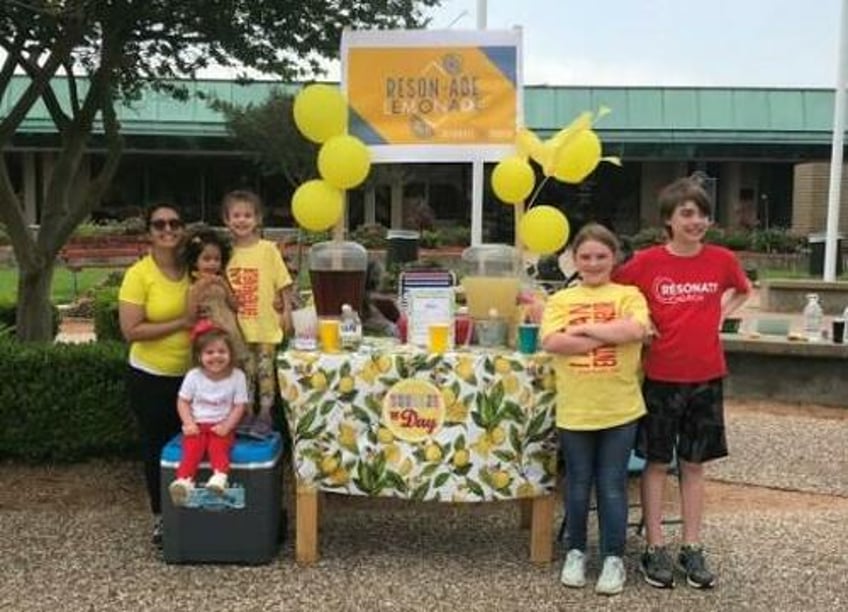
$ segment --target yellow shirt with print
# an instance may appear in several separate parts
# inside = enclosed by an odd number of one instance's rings
[[[641,341],[626,344],[602,346],[586,354],[574,355],[557,355],[554,360],[557,384],[557,427],[570,430],[597,430],[610,428],[633,421],[646,413],[640,386],[640,369]],[[540,333],[542,339],[556,332],[567,330],[570,325],[614,320],[628,317],[646,326],[649,318],[646,300],[635,287],[609,283],[599,287],[578,286],[560,291],[550,298],[544,312]]]
[[[292,283],[291,277],[275,244],[266,240],[259,240],[256,244],[246,247],[235,247],[231,258],[227,266],[227,276],[238,301],[238,322],[247,343],[278,344],[281,340],[283,335],[278,313],[273,306],[275,297],[280,290]]]
[[[186,299],[189,284],[187,274],[176,282],[162,273],[151,256],[147,255],[133,265],[126,271],[118,296],[119,301],[143,307],[145,320],[154,323],[170,321],[185,315]],[[179,330],[161,338],[132,342],[130,350],[130,363],[146,372],[169,376],[179,376],[185,374],[190,364],[190,342],[188,330]]]

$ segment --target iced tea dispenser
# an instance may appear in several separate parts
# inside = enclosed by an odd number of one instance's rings
[[[362,315],[362,307],[364,296],[365,280],[368,258],[366,249],[360,244],[349,241],[329,241],[314,244],[309,251],[309,271],[316,310],[319,317],[340,317],[342,305],[349,304]]]

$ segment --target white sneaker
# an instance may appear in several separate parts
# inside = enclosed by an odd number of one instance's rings
[[[178,478],[169,485],[169,492],[171,500],[174,506],[185,506],[191,493],[194,488],[194,484],[192,480],[188,478]]]
[[[586,583],[586,557],[584,553],[577,549],[572,549],[568,551],[561,573],[560,580],[563,585],[576,588],[584,587]]]
[[[225,473],[216,471],[209,479],[206,484],[206,489],[220,496],[224,495],[228,483],[227,474]]]
[[[595,587],[595,592],[599,594],[610,595],[618,594],[622,592],[626,579],[626,571],[621,557],[615,556],[607,556],[604,561],[602,570]]]

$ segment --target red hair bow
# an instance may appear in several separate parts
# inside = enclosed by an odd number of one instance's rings
[[[203,318],[197,321],[190,331],[190,338],[192,343],[196,341],[201,336],[208,332],[218,330],[218,329],[210,319]]]

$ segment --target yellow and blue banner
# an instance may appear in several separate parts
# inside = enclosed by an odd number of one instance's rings
[[[466,148],[509,147],[513,145],[521,112],[520,30],[510,31],[390,31],[346,32],[343,41],[343,81],[350,109],[349,132],[371,147],[406,147],[444,145]]]

